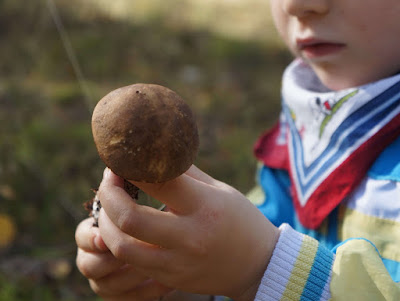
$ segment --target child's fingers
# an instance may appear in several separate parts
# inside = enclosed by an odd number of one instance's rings
[[[98,193],[104,209],[107,213],[108,218],[123,232],[141,241],[160,246],[169,249],[177,248],[185,244],[186,241],[190,239],[193,232],[193,224],[190,218],[193,214],[199,210],[203,203],[207,201],[206,197],[218,190],[217,185],[220,186],[219,182],[213,179],[192,165],[189,171],[176,179],[162,184],[157,184],[141,183],[137,185],[150,195],[168,205],[170,210],[167,212],[162,212],[150,207],[137,205],[125,191],[122,186],[121,179],[109,171],[109,175],[105,171],[105,176],[100,186]],[[101,225],[103,221],[100,215],[99,224]],[[181,212],[175,208],[180,208],[184,213]]]
[[[124,263],[116,259],[110,252],[106,253],[97,253],[87,252],[79,248],[76,260],[77,267],[84,276],[89,279],[98,279],[110,274],[119,269]]]
[[[210,194],[208,193],[216,188],[226,187],[227,185],[213,178],[199,169],[193,164],[184,174],[168,182],[156,184],[152,183],[132,182],[146,193],[150,195],[165,204],[174,211],[183,215],[190,214],[197,211],[203,206],[204,202],[208,201],[205,196]]]
[[[113,184],[113,178],[109,182],[106,178],[102,183],[98,192],[102,205],[108,216],[119,229],[135,238],[152,244],[161,246],[165,248],[171,248],[180,242],[185,235],[187,229],[181,225],[182,223],[173,212],[163,212],[151,207],[136,204],[126,192],[120,187]],[[101,215],[99,218],[99,226],[103,223]]]
[[[215,189],[211,185],[198,180],[189,175],[184,174],[174,180],[160,184],[156,184],[140,183],[141,188],[145,187],[145,192],[168,205],[170,212],[162,212],[150,207],[137,205],[125,191],[122,186],[121,179],[110,171],[106,173],[98,192],[102,205],[108,216],[118,228],[127,234],[139,240],[166,248],[173,248],[178,246],[185,240],[192,229],[185,224],[185,215],[189,215],[193,211],[199,208],[203,202],[202,196],[211,189]],[[203,178],[211,182],[212,180],[198,170],[192,168],[191,173]],[[99,224],[103,223],[100,215]]]
[[[196,181],[195,179],[188,176],[183,175],[171,181],[160,183],[147,183],[131,181],[134,185],[140,188],[146,193],[154,197],[176,211],[184,214],[196,210],[193,207],[193,202],[185,201],[187,202],[177,201],[175,197],[170,198],[171,194],[165,195],[165,192],[172,188],[176,188],[171,193],[176,193],[178,188],[182,188],[182,176]],[[104,176],[99,188],[98,194],[103,206],[107,208],[107,204],[103,204],[104,199],[111,201],[116,202],[125,195],[128,195],[123,188],[123,180],[108,169],[105,170]],[[189,187],[180,192],[181,198],[188,194]],[[187,196],[190,197],[192,193]]]
[[[209,175],[204,172],[198,168],[194,165],[193,165],[184,173],[195,179],[201,182],[214,186],[218,185],[219,181],[216,180]]]
[[[162,268],[171,265],[167,250],[137,239],[123,232],[111,221],[106,212],[102,209],[100,212],[99,224],[100,232],[106,245],[114,256],[121,261],[128,263],[140,270],[152,270]]]
[[[101,253],[109,251],[107,247],[104,243],[100,235],[98,227],[93,227],[94,218],[87,218],[80,223],[77,228],[75,234],[75,239],[78,247],[86,251],[91,252],[97,252]]]
[[[139,286],[149,278],[144,275],[139,273],[135,270],[133,266],[126,264],[120,268],[116,271],[101,278],[93,279],[89,280],[91,288],[95,293],[104,297],[107,296],[111,296],[120,295],[124,293],[128,292]]]
[[[204,193],[204,190],[208,190],[212,186],[197,179],[188,174],[184,173],[178,177],[167,182],[155,184],[153,183],[132,182],[147,194],[153,197],[166,205],[175,212],[182,215],[187,215],[197,211],[202,205],[204,201],[203,197]]]

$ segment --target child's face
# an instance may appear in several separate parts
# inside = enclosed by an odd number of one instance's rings
[[[308,62],[325,85],[334,90],[342,89],[364,84],[392,75],[400,71],[400,0],[270,0],[272,12],[277,29],[292,52],[297,56]]]

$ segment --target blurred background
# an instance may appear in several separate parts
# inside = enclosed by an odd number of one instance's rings
[[[256,163],[252,153],[253,144],[259,135],[276,121],[280,102],[279,93],[281,73],[291,58],[277,37],[270,18],[267,0],[42,0],[30,1],[0,0],[0,300],[96,300],[87,283],[74,266],[76,248],[74,240],[75,227],[87,214],[81,205],[93,197],[92,188],[98,187],[104,167],[98,156],[92,139],[90,124],[92,110],[99,99],[113,89],[138,82],[164,85],[174,90],[187,101],[195,113],[199,127],[201,148],[196,163],[202,169],[216,178],[231,184],[244,193],[253,187]]]

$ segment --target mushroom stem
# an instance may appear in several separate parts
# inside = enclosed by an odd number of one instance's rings
[[[138,194],[140,190],[139,188],[125,179],[124,180],[124,188],[127,193],[133,198],[131,199],[138,200]]]

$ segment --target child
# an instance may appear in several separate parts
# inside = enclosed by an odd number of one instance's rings
[[[258,209],[236,190],[211,178],[193,166],[183,176],[162,185],[136,183],[142,190],[165,203],[170,208],[167,213],[136,205],[123,190],[121,180],[107,169],[98,194],[105,209],[100,212],[100,227],[93,229],[87,219],[78,227],[76,237],[79,246],[77,264],[84,275],[89,278],[92,289],[107,300],[155,300],[175,288],[196,293],[222,295],[238,300],[400,300],[400,193],[400,38],[400,2],[396,0],[270,0],[276,27],[289,48],[297,58],[284,72],[282,90],[282,112],[279,124],[257,141],[255,154],[263,164],[259,171],[259,183],[264,196],[258,199]]]

